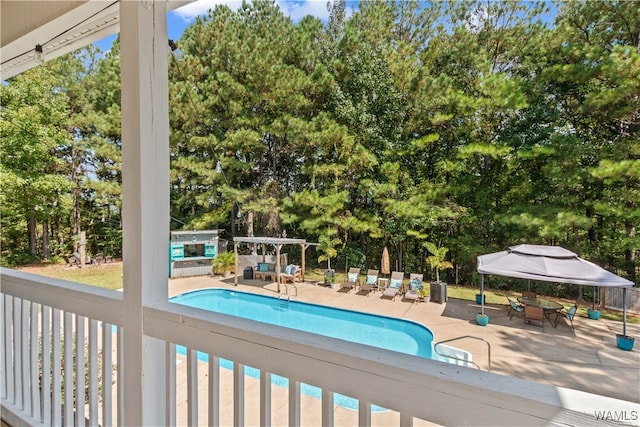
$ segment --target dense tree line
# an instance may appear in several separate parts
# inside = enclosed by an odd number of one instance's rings
[[[256,0],[235,11],[220,5],[188,27],[177,44],[184,58],[170,61],[171,229],[225,228],[228,237],[248,234],[297,237],[320,242],[319,258],[337,258],[340,264],[378,265],[383,246],[388,246],[398,269],[428,272],[426,241],[449,248],[449,258],[456,268],[448,272],[464,283],[474,281],[476,256],[520,243],[560,245],[636,281],[640,187],[640,11],[634,2],[567,1],[557,4],[553,23],[546,3],[469,1],[447,2],[388,1],[362,2],[356,11],[348,11],[343,0],[327,4],[331,15],[326,23],[309,16],[294,24],[272,1]],[[17,77],[0,89],[2,105],[2,241],[5,262],[71,251],[75,233],[87,230],[93,250],[118,255],[120,238],[120,123],[119,50],[117,41],[108,54],[99,57],[93,48],[50,62]]]

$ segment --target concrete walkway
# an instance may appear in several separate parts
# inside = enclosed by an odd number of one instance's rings
[[[485,305],[485,311],[490,317],[490,324],[484,327],[476,325],[475,316],[480,307],[474,302],[450,298],[445,304],[429,302],[412,303],[404,301],[399,296],[395,300],[383,299],[378,291],[364,296],[353,290],[347,293],[338,289],[325,287],[307,282],[297,284],[297,296],[291,299],[346,309],[373,313],[416,321],[431,329],[437,342],[467,335],[480,338],[490,343],[492,372],[634,402],[640,404],[640,348],[637,342],[633,351],[623,351],[616,347],[616,333],[622,333],[622,324],[604,319],[596,321],[581,317],[574,318],[575,331],[562,319],[556,329],[547,322],[544,328],[523,324],[522,315],[518,314],[509,319],[506,305]],[[221,280],[215,277],[193,277],[169,280],[169,292],[171,296],[197,289],[214,287],[231,288],[241,291],[277,296],[277,284],[256,280],[239,279],[238,287],[233,286],[233,278]],[[473,353],[473,359],[483,370],[488,368],[487,345],[481,341],[467,338],[449,344]],[[627,325],[627,336],[640,337],[640,325]]]

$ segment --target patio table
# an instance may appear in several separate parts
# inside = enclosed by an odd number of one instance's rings
[[[565,307],[561,304],[556,302],[548,299],[525,297],[518,297],[517,299],[521,304],[542,308],[545,316],[550,323],[555,327],[557,326],[550,318],[551,314],[552,315]]]
[[[379,278],[377,282],[377,290],[382,291],[384,291],[388,285],[389,283],[389,279],[387,278]]]

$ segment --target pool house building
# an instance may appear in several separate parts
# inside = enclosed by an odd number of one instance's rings
[[[212,273],[212,266],[211,262],[220,251],[219,244],[219,232],[223,230],[194,230],[192,231],[171,231],[170,235],[169,268],[169,277],[173,278],[203,275],[208,275]]]
[[[2,74],[4,80],[39,64],[33,57],[36,44],[48,60],[119,31],[121,47],[122,125],[123,292],[113,291],[3,268],[0,273],[2,317],[0,363],[0,390],[3,421],[10,426],[71,425],[131,426],[218,425],[231,418],[233,426],[245,425],[248,405],[259,408],[259,425],[273,425],[276,402],[285,399],[286,419],[282,424],[300,425],[308,400],[301,392],[303,382],[322,389],[316,406],[321,425],[335,425],[333,396],[336,392],[358,400],[357,425],[373,425],[372,404],[397,412],[399,426],[429,423],[445,425],[582,425],[593,422],[593,408],[617,408],[614,399],[440,362],[179,305],[168,301],[169,205],[169,146],[167,13],[186,1],[83,1],[27,2],[2,0]],[[288,379],[288,391],[283,395],[270,386],[273,373]],[[184,393],[176,392],[177,367],[185,367],[186,383]],[[224,378],[219,367],[221,358],[234,362],[232,378]],[[245,365],[260,369],[260,377],[249,380],[243,374]],[[207,355],[207,364],[198,360],[198,351]],[[223,389],[220,383],[229,380],[233,387]]]

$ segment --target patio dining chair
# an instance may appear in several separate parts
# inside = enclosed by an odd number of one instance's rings
[[[540,326],[544,329],[544,321],[545,317],[543,308],[541,307],[529,305],[525,305],[524,307],[523,328],[525,324],[531,324],[532,321],[540,322]]]
[[[564,318],[568,320],[570,324],[571,329],[575,331],[573,321],[577,311],[577,304],[575,304],[567,310],[563,309],[556,312],[556,316],[554,320],[554,327],[557,327],[558,323],[559,323],[560,319]]]
[[[523,291],[522,293],[522,297],[529,298],[533,298],[533,299],[537,298],[537,293],[533,291]]]
[[[524,305],[523,305],[516,301],[508,297],[507,298],[510,305],[509,308],[507,315],[511,321],[514,314],[517,313],[523,313],[524,309]]]

